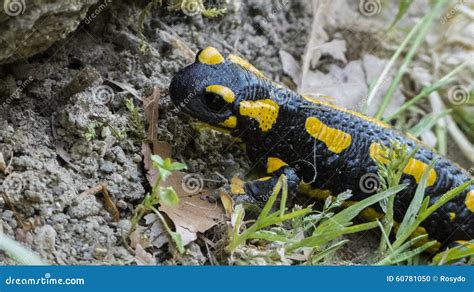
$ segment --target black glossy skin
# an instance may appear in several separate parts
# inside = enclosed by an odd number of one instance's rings
[[[334,195],[352,189],[353,196],[350,200],[360,200],[370,195],[363,192],[358,186],[363,174],[370,173],[377,174],[377,168],[369,154],[369,146],[375,140],[390,147],[390,141],[395,140],[408,145],[410,150],[418,146],[418,142],[405,136],[396,130],[384,128],[375,123],[323,104],[313,104],[291,90],[277,86],[273,83],[250,72],[226,59],[223,63],[216,65],[207,65],[196,62],[180,71],[173,80],[170,87],[170,93],[174,103],[182,108],[185,112],[202,121],[215,126],[231,114],[238,116],[237,128],[231,131],[232,136],[240,137],[246,145],[249,158],[256,164],[265,165],[267,156],[278,157],[290,165],[291,169],[290,177],[295,172],[298,177],[292,182],[302,179],[306,182],[314,180],[311,187],[330,190]],[[474,189],[472,183],[468,189],[438,210],[421,224],[428,232],[430,237],[445,245],[456,240],[471,240],[474,236],[474,217],[464,202],[467,192]],[[470,179],[469,173],[436,153],[422,146],[414,158],[428,164],[437,157],[434,169],[437,173],[437,179],[434,185],[427,188],[426,195],[430,195],[432,204],[449,190]],[[305,130],[305,119],[311,116],[316,117],[327,125],[344,131],[352,136],[351,146],[337,155],[330,151],[323,143],[314,139]],[[277,123],[267,132],[262,132],[255,120],[239,115],[239,103],[243,100],[256,100],[270,98],[280,105]],[[233,105],[227,105],[220,111],[214,112],[207,108],[203,91],[207,85],[219,84],[230,87],[237,97]],[[407,183],[408,187],[396,196],[395,207],[395,219],[400,223],[417,187],[415,179],[408,175],[403,175],[401,183]],[[456,216],[454,221],[450,220],[449,212],[454,212]],[[380,211],[378,204],[373,206],[376,210]],[[316,177],[312,163],[316,166]],[[182,102],[188,96],[188,102]]]

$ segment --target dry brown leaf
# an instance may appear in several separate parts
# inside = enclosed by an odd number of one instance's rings
[[[185,173],[179,172],[174,172],[163,185],[165,187],[172,186],[180,198],[180,203],[176,206],[160,206],[160,210],[167,214],[174,224],[178,233],[182,236],[183,243],[184,245],[196,239],[198,231],[202,233],[211,228],[224,218],[225,214],[223,207],[217,203],[212,203],[206,200],[201,199],[202,194],[210,193],[213,190],[207,189],[199,190],[191,194],[183,189],[184,185],[183,181],[184,179]]]
[[[144,248],[147,248],[151,246],[150,240],[144,235],[145,230],[146,228],[142,226],[137,226],[135,230],[131,233],[129,237],[130,241],[130,247],[134,248],[134,249],[139,245]]]
[[[157,137],[157,125],[159,104],[160,94],[160,89],[156,86],[155,86],[151,95],[143,99],[143,103],[144,113],[145,119],[148,125],[147,137],[149,141],[154,141]]]
[[[155,140],[152,141],[153,147],[153,151],[152,151],[154,155],[158,155],[164,159],[171,157],[172,153],[172,147],[169,143],[161,141],[159,141],[155,139]]]
[[[156,260],[154,256],[146,251],[140,244],[137,244],[135,250],[135,255],[134,259],[137,265],[156,265]]]
[[[171,144],[161,141],[155,140],[152,142],[153,146],[153,150],[151,149],[150,144],[146,143],[146,142],[142,144],[142,153],[143,157],[144,167],[147,172],[146,176],[149,183],[152,184],[155,182],[156,178],[157,170],[152,167],[152,163],[151,156],[155,154],[158,155],[164,159],[171,157],[172,149]]]
[[[220,198],[226,214],[229,218],[232,216],[233,210],[233,200],[231,196],[226,192],[222,190],[220,190],[219,193]]]

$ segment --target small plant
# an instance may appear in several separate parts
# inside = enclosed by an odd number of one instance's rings
[[[394,242],[390,241],[389,236],[395,223],[393,216],[394,200],[395,194],[389,198],[382,206],[386,214],[382,222],[378,222],[380,228],[382,232],[381,242],[379,250],[381,259],[376,263],[382,265],[394,264],[402,262],[413,260],[413,258],[437,244],[434,240],[430,241],[427,234],[416,236],[412,236],[423,221],[443,205],[465,190],[473,181],[468,181],[444,194],[438,201],[429,207],[430,197],[424,196],[430,171],[432,170],[435,161],[432,161],[423,174],[417,188],[413,198],[406,212],[402,221],[396,229],[395,238]],[[414,155],[418,149],[416,149],[408,153],[407,146],[396,142],[392,142],[392,148],[384,147],[382,153],[382,157],[376,161],[381,182],[382,189],[396,185],[398,185],[404,169],[409,161]]]
[[[87,141],[91,141],[97,138],[97,131],[101,132],[110,129],[115,138],[119,139],[120,140],[125,138],[125,134],[117,130],[113,127],[107,122],[93,121],[87,127],[87,129],[83,135],[83,136]]]
[[[131,136],[136,139],[137,142],[142,142],[145,138],[145,127],[143,121],[142,116],[140,112],[140,108],[136,106],[133,102],[133,99],[129,98],[131,99],[126,99],[125,103],[126,107],[129,112],[128,119],[129,120]]]
[[[203,0],[172,0],[168,8],[171,11],[180,11],[189,16],[193,16],[199,14],[203,15],[204,17],[213,18],[222,15],[226,12],[226,8],[208,8],[204,5]],[[154,8],[162,5],[162,0],[150,0],[143,10],[140,14],[138,22],[138,30],[140,37],[140,50],[143,54],[148,47],[144,33],[144,24],[146,20],[150,17],[151,12]]]
[[[418,147],[409,153],[408,152],[408,146],[397,141],[391,141],[391,148],[381,144],[380,147],[379,155],[375,161],[378,168],[378,173],[382,191],[392,187],[398,186],[403,172],[409,161],[415,154],[418,150]],[[385,214],[383,221],[383,226],[385,234],[390,234],[394,225],[394,219],[393,214],[395,197],[396,193],[381,202],[380,205]],[[382,252],[386,247],[386,242],[382,237],[379,250]]]
[[[243,231],[245,224],[243,220],[245,212],[242,205],[237,205],[231,219],[230,243],[226,246],[226,251],[230,253],[249,240],[258,239],[272,243],[279,242],[286,254],[294,254],[308,248],[312,254],[308,261],[309,264],[318,263],[344,244],[347,240],[342,241],[325,248],[333,240],[345,234],[363,231],[377,227],[377,222],[372,222],[355,225],[350,221],[367,207],[402,190],[404,186],[398,186],[385,191],[356,203],[338,213],[334,213],[334,209],[339,207],[350,197],[350,193],[342,193],[335,198],[330,197],[326,200],[322,211],[313,211],[312,206],[295,208],[292,212],[286,213],[286,202],[288,193],[286,176],[281,176],[274,188],[269,198],[255,222]],[[271,212],[274,206],[281,191],[281,197],[279,207],[276,211]],[[290,223],[293,228],[287,229],[282,227],[282,223]],[[297,235],[304,235],[311,231],[308,236],[298,239]]]
[[[161,183],[165,181],[171,175],[172,171],[176,171],[186,169],[186,165],[178,162],[174,162],[169,158],[163,159],[158,155],[153,155],[151,156],[153,168],[157,170],[157,174],[156,179],[152,187],[151,193],[147,193],[142,203],[136,207],[134,215],[131,220],[131,227],[128,236],[135,230],[138,223],[147,212],[154,212],[159,217],[170,236],[177,246],[179,252],[184,253],[184,248],[180,234],[172,231],[163,215],[159,211],[156,207],[160,204],[171,206],[179,204],[179,198],[175,191],[172,187],[162,187]]]

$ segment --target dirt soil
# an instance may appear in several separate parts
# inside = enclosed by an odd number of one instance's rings
[[[310,1],[244,1],[240,5],[239,12],[212,19],[197,16],[191,17],[161,8],[154,10],[145,23],[144,32],[149,48],[142,54],[138,29],[139,16],[147,1],[116,1],[87,24],[83,21],[78,29],[40,55],[0,67],[2,78],[28,83],[14,100],[0,99],[0,103],[8,103],[8,107],[0,112],[0,149],[6,162],[11,162],[9,175],[0,173],[0,187],[8,196],[8,201],[0,197],[0,227],[4,233],[30,247],[51,264],[95,264],[119,265],[135,263],[134,256],[122,243],[122,237],[129,227],[134,208],[142,199],[149,188],[142,160],[141,144],[131,139],[125,100],[132,97],[138,106],[138,98],[150,95],[155,85],[161,90],[158,126],[160,138],[172,145],[173,158],[188,164],[188,172],[200,174],[203,178],[216,179],[216,172],[228,179],[237,174],[244,176],[250,168],[248,160],[238,145],[224,135],[213,132],[196,130],[190,119],[176,113],[168,95],[168,87],[173,74],[190,62],[186,55],[169,41],[169,35],[177,36],[195,52],[201,48],[211,45],[222,51],[237,53],[247,58],[271,79],[292,85],[283,70],[278,51],[283,50],[298,58],[303,55],[312,21]],[[375,236],[373,242],[364,235],[356,235],[355,242],[337,256],[341,263],[364,262],[364,257],[378,243]],[[187,253],[178,260],[171,260],[167,254],[170,244],[163,245],[159,263],[210,264],[203,242],[189,244]],[[116,223],[104,205],[103,195],[88,195],[82,193],[104,181],[120,212],[120,220]],[[340,33],[347,41],[349,59],[361,58],[356,52],[362,44],[354,40],[355,36],[371,41],[365,32],[355,35]],[[96,136],[89,140],[84,137],[92,125],[100,125]],[[0,264],[11,264],[12,260],[0,252]],[[117,133],[126,134],[125,138],[118,137]],[[380,50],[383,57],[387,55],[384,50]],[[136,92],[137,98],[129,92]]]

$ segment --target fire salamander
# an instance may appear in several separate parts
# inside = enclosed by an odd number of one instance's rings
[[[423,173],[432,160],[437,160],[429,173],[426,192],[432,204],[448,191],[472,178],[468,172],[427,148],[415,139],[405,136],[379,120],[324,102],[298,94],[269,80],[246,60],[233,54],[224,56],[214,48],[208,47],[198,52],[195,62],[177,73],[170,84],[170,95],[175,105],[187,114],[219,130],[229,133],[243,142],[250,160],[255,164],[266,168],[267,176],[257,180],[245,182],[240,186],[233,187],[233,192],[239,193],[235,200],[257,203],[263,201],[282,173],[287,176],[289,195],[304,193],[319,200],[350,189],[353,194],[351,200],[358,201],[371,195],[360,183],[364,175],[377,173],[377,167],[374,161],[382,156],[383,145],[389,148],[393,140],[405,144],[411,149],[420,148],[404,169],[401,182],[409,185],[395,196],[394,218],[401,223]],[[471,184],[465,191],[439,209],[424,221],[418,229],[416,234],[427,234],[437,242],[435,249],[451,244],[464,243],[474,237],[474,184]],[[376,204],[362,212],[369,217],[381,218],[383,214],[380,205]]]

